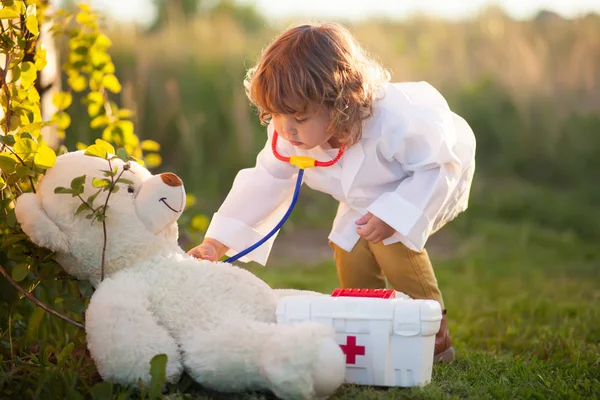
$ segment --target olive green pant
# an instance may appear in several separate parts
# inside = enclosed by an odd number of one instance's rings
[[[441,293],[428,255],[426,250],[420,253],[409,249],[400,242],[385,246],[382,242],[376,244],[370,243],[361,237],[351,252],[345,251],[333,243],[329,243],[334,251],[334,260],[336,265],[341,286],[345,288],[386,288],[386,280],[394,289],[404,293],[415,299],[432,299],[438,301],[444,310],[444,305]]]

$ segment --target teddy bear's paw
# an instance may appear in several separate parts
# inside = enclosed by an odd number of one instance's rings
[[[318,347],[318,357],[313,366],[313,372],[312,377],[315,396],[319,398],[324,398],[330,396],[337,388],[343,384],[345,377],[345,357],[339,345],[331,338],[322,339]]]
[[[279,325],[276,331],[263,347],[262,364],[261,368],[265,378],[269,383],[269,389],[278,397],[284,399],[311,399],[329,396],[344,382],[345,364],[343,353],[335,341],[331,327],[315,323],[302,323],[291,325]]]

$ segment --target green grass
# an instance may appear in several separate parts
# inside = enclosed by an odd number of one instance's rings
[[[452,229],[453,243],[457,243],[450,256],[432,258],[448,310],[449,325],[458,357],[452,364],[434,366],[432,383],[424,388],[400,389],[380,389],[345,385],[332,397],[338,399],[376,399],[503,398],[551,399],[600,398],[600,270],[598,266],[600,250],[594,242],[585,242],[574,234],[563,233],[527,223],[507,223],[481,218],[457,219]],[[71,399],[92,398],[139,398],[145,396],[108,384],[96,386],[98,378],[90,361],[70,355],[68,350],[60,357],[60,350],[49,347],[32,355],[24,351],[22,357],[4,358],[0,372],[0,396],[11,391],[9,398]],[[252,271],[276,287],[293,287],[329,292],[338,285],[333,263],[327,262],[313,267],[298,265],[265,268],[252,266]],[[168,388],[169,399],[258,399],[271,397],[250,393],[233,396],[206,392],[185,377],[179,384]]]

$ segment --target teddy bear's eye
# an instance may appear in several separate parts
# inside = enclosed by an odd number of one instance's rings
[[[127,190],[129,194],[130,193],[134,193],[135,191],[134,187],[130,186],[129,186]]]

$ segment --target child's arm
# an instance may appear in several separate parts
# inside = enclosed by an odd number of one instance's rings
[[[198,257],[205,257],[207,249],[206,242],[215,248],[216,252],[210,259],[219,259],[225,254],[230,256],[244,250],[265,236],[279,221],[289,206],[293,193],[298,169],[275,158],[272,152],[271,143],[274,129],[269,125],[267,143],[258,155],[255,167],[242,170],[237,174],[229,193],[217,212],[213,217],[206,233],[206,238],[204,243],[188,253]],[[245,257],[241,261],[254,261],[265,265],[276,234],[271,239]],[[278,143],[278,149],[281,154],[288,155],[292,154],[291,146],[281,139]]]
[[[445,206],[456,190],[469,190],[468,186],[461,189],[456,185],[470,185],[470,180],[460,180],[467,168],[473,164],[475,142],[471,129],[465,121],[451,111],[439,93],[432,87],[422,82],[421,86],[413,86],[399,93],[410,100],[396,110],[389,110],[389,118],[385,118],[379,150],[386,159],[400,162],[409,176],[403,180],[393,192],[384,193],[368,207],[368,211],[389,225],[397,232],[384,245],[398,238],[410,248],[421,252],[429,236],[435,228],[434,224],[441,214],[447,211]]]

